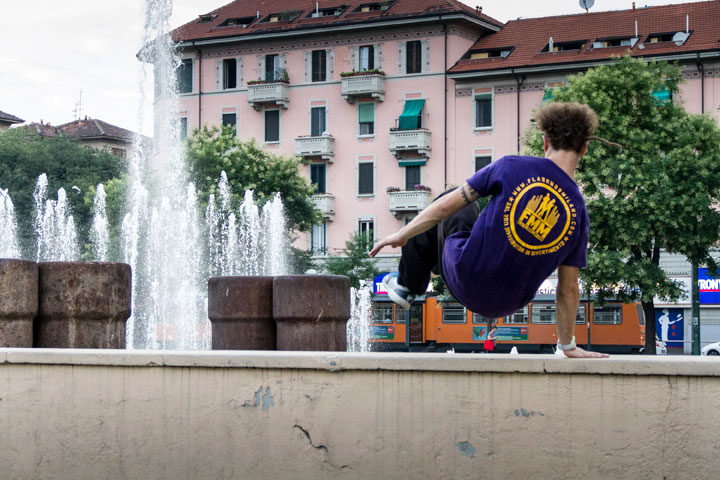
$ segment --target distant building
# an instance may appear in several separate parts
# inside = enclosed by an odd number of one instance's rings
[[[20,118],[10,114],[0,111],[0,131],[5,130],[9,128],[14,124],[23,123],[24,120]]]

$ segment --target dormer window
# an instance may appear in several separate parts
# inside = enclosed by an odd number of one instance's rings
[[[218,27],[229,27],[240,26],[246,28],[254,21],[255,21],[257,17],[241,17],[237,18],[230,18],[222,22]]]
[[[682,46],[689,37],[693,31],[684,32],[672,32],[649,34],[645,42],[647,44],[659,43],[666,42],[675,42],[677,46]]]
[[[503,58],[507,58],[511,54],[515,47],[502,47],[504,48],[487,49],[477,50],[473,50],[469,52],[469,59],[473,59],[496,58],[498,57]]]
[[[587,42],[587,40],[570,41],[562,42],[554,42],[551,37],[550,40],[541,51],[541,53],[555,52],[570,51],[578,51],[582,49]]]
[[[333,16],[338,16],[342,14],[348,7],[344,5],[336,7],[331,7],[323,8],[311,11],[307,16],[309,18],[315,18]]]
[[[263,19],[260,23],[274,23],[278,22],[291,21],[295,19],[300,16],[304,12],[293,10],[288,10],[283,12],[270,14]]]
[[[621,47],[628,47],[632,48],[639,39],[636,37],[618,37],[612,38],[598,39],[593,42],[592,47],[594,49],[604,48]]]
[[[208,23],[215,19],[219,15],[215,14],[206,14],[202,15],[199,15],[199,18],[198,23]]]
[[[395,2],[393,1],[384,1],[382,2],[378,2],[362,4],[357,7],[353,11],[353,13],[362,13],[376,11],[388,10]]]

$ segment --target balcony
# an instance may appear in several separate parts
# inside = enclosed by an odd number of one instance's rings
[[[390,152],[398,158],[403,158],[408,154],[413,153],[426,158],[430,156],[431,148],[431,132],[424,128],[409,130],[390,130]]]
[[[370,96],[379,101],[384,101],[385,88],[384,87],[384,75],[373,74],[363,75],[347,76],[342,78],[342,88],[341,93],[343,97],[347,102],[352,104],[357,97],[366,97]]]
[[[248,84],[248,102],[256,111],[260,111],[263,105],[276,105],[282,108],[288,108],[289,104],[289,84],[282,82],[274,82],[272,83],[262,83]]]
[[[331,194],[324,193],[320,194],[313,195],[312,199],[315,206],[321,213],[322,218],[333,222],[335,213],[334,204],[335,196]]]
[[[422,190],[417,190],[413,191],[403,191],[389,192],[390,198],[390,211],[397,217],[410,213],[416,213],[427,207],[432,202],[431,192]]]
[[[334,156],[334,138],[329,135],[322,135],[318,136],[306,136],[295,138],[295,157],[319,157],[330,162],[333,162]]]

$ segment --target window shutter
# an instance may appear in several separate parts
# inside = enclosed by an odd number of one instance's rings
[[[406,41],[398,42],[398,71],[397,73],[402,75],[406,73]]]
[[[244,72],[243,70],[244,66],[244,62],[242,58],[237,58],[236,60],[237,82],[237,87],[241,89],[244,85]]]
[[[265,56],[263,55],[258,55],[257,58],[258,62],[257,73],[257,79],[260,80],[265,79],[265,68],[266,70],[265,61]]]
[[[373,177],[374,169],[374,163],[359,163],[358,166],[358,194],[363,195],[374,194],[374,181]]]
[[[222,72],[223,60],[221,59],[216,61],[216,90],[221,90],[222,88],[222,79],[223,77]]]
[[[279,135],[279,110],[271,110],[269,111],[265,111],[265,142],[276,142],[280,140]]]
[[[358,110],[359,122],[361,123],[374,122],[374,103],[364,103],[358,105]]]
[[[430,40],[423,40],[421,46],[422,44],[422,73],[430,72],[431,68],[430,67]]]
[[[280,60],[281,64],[280,68],[288,70],[287,69],[287,64],[288,54],[281,54],[280,56]]]
[[[354,71],[358,71],[359,69],[359,54],[358,50],[359,50],[357,46],[353,46],[350,50],[350,62],[351,70]]]
[[[311,83],[312,59],[312,52],[307,50],[304,54],[304,83]]]
[[[326,81],[330,81],[334,79],[334,49],[326,49],[326,58],[327,68]]]
[[[320,136],[326,129],[326,111],[325,107],[312,107],[311,110],[311,136]]]
[[[381,70],[382,70],[382,44],[377,44],[375,45],[374,46],[374,65],[376,69]]]

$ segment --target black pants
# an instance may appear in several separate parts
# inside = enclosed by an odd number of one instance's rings
[[[478,216],[477,202],[472,202],[465,207],[425,232],[409,239],[407,243],[402,249],[402,253],[398,269],[398,283],[409,289],[413,294],[420,295],[425,294],[431,277],[431,273],[442,274],[441,270],[443,249],[445,240],[451,234],[462,231],[471,231]],[[453,189],[445,192],[438,197],[434,201],[452,191]]]

